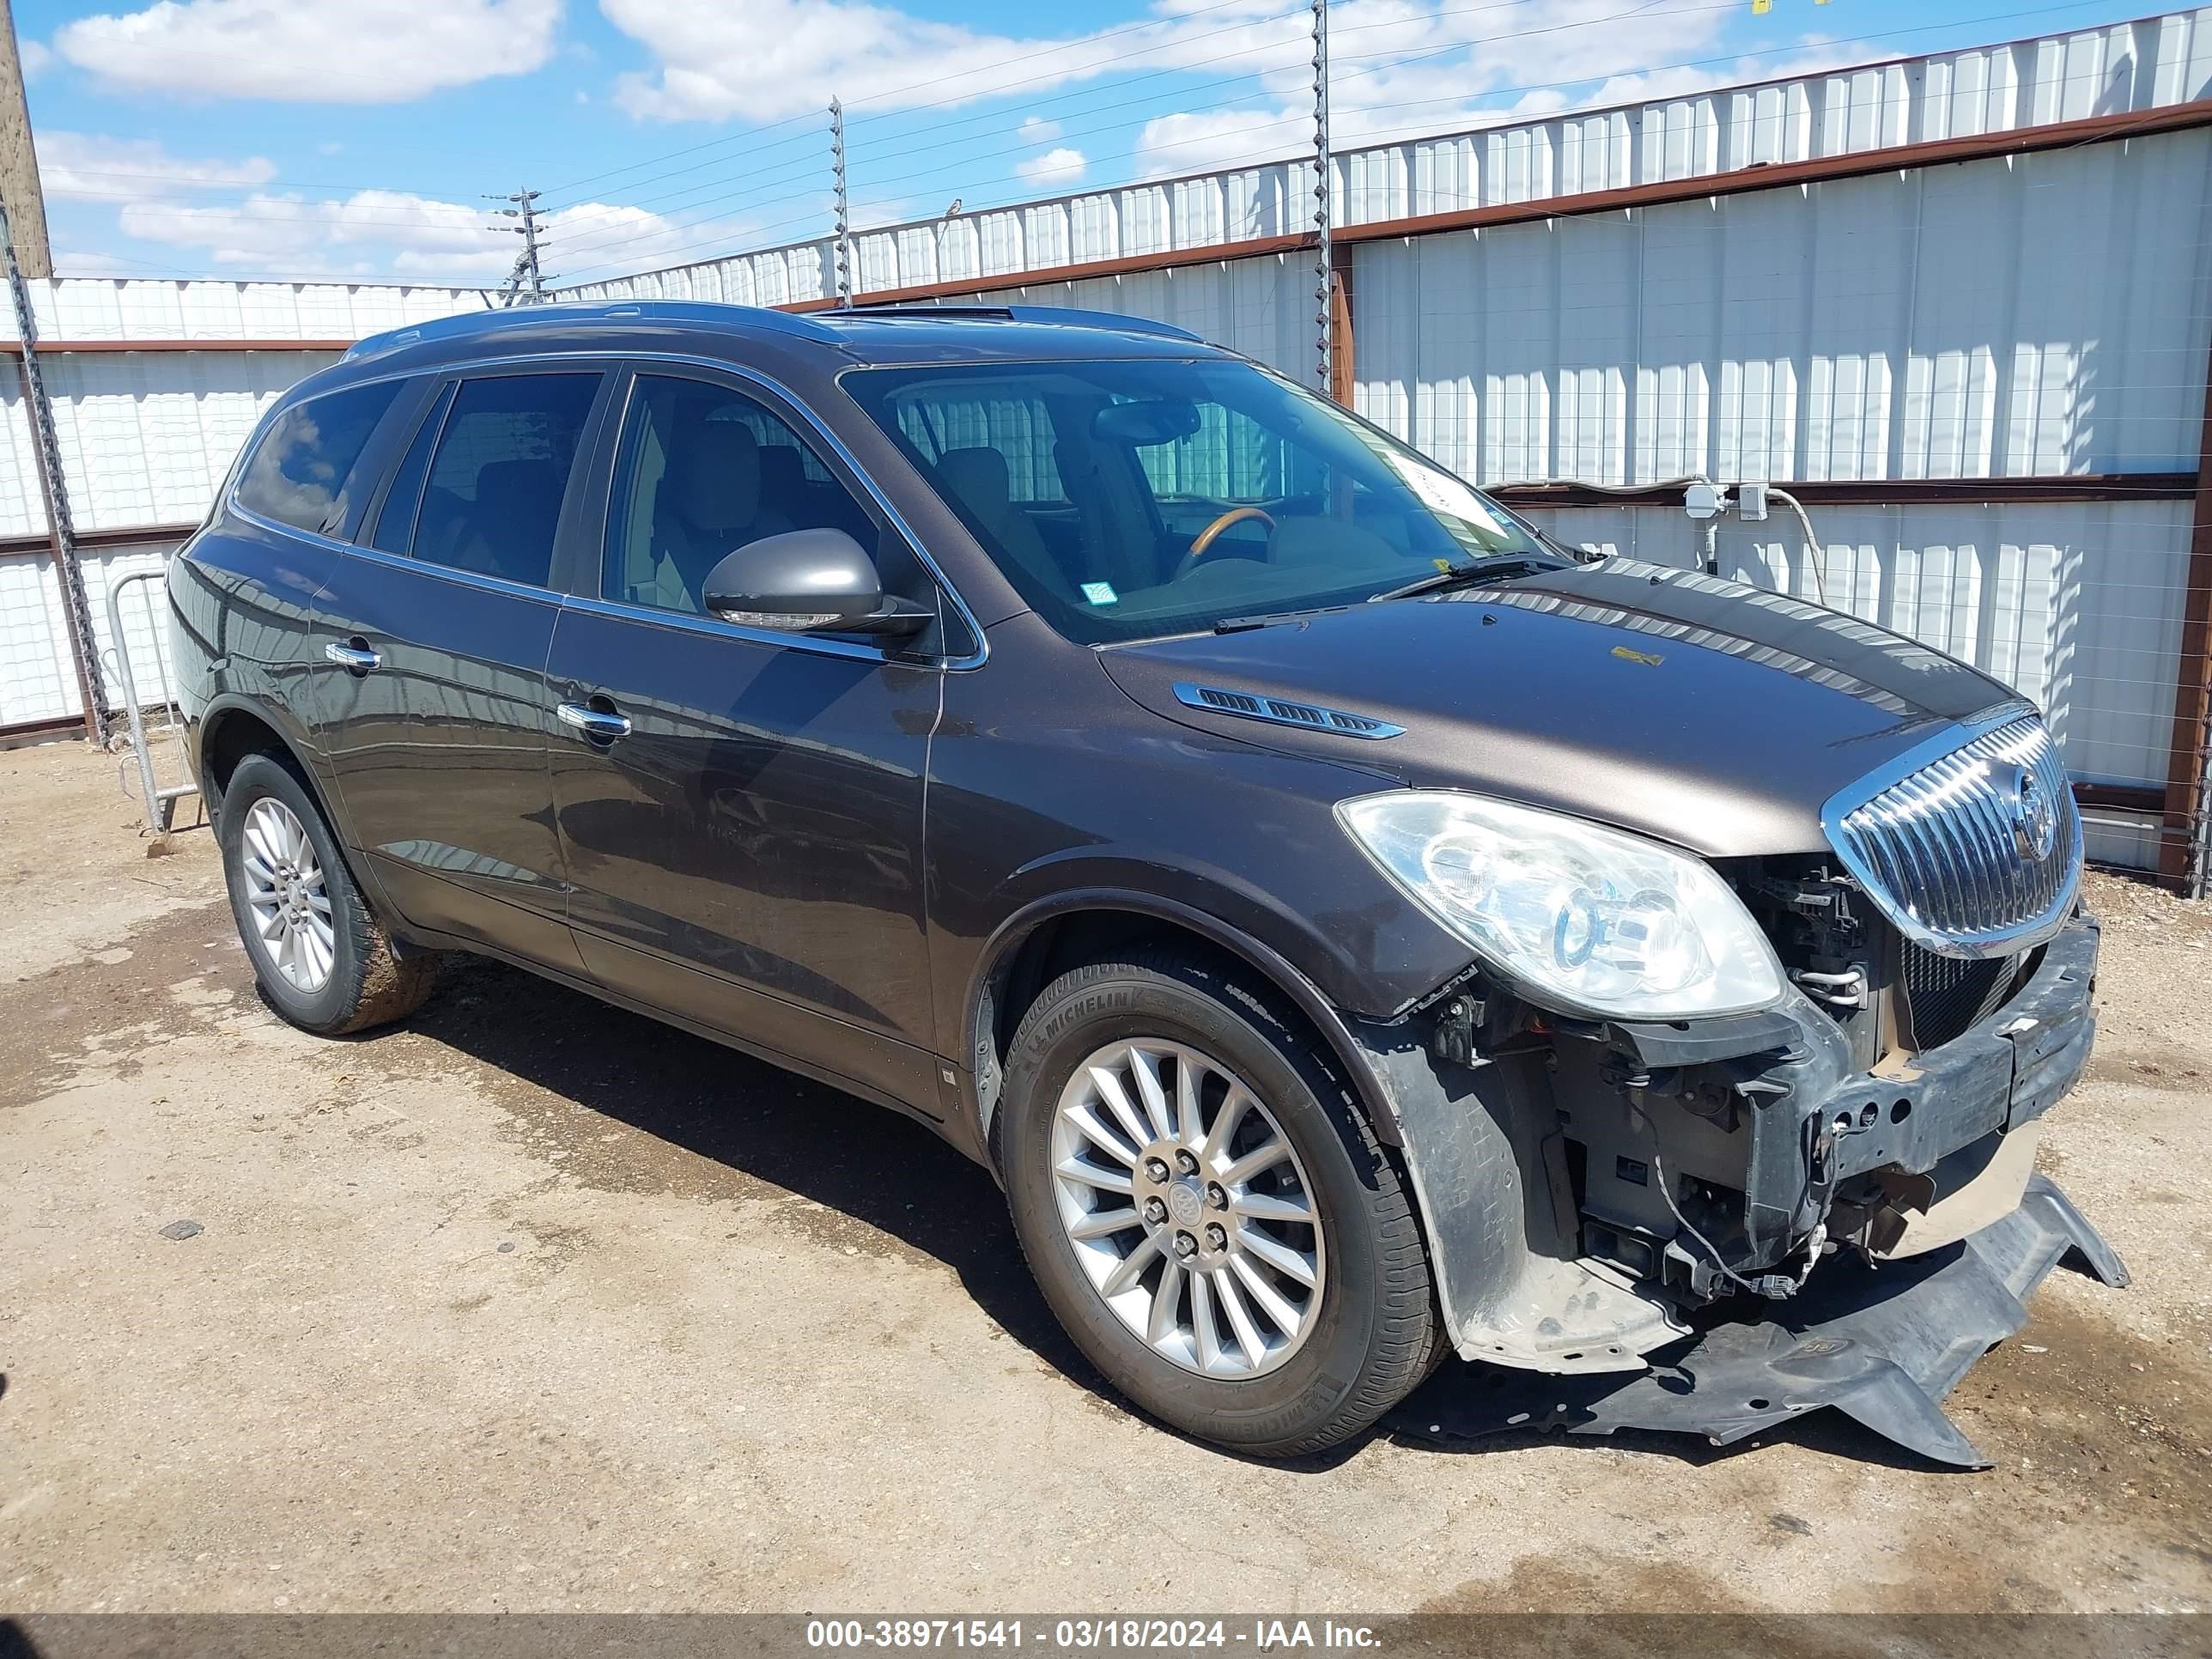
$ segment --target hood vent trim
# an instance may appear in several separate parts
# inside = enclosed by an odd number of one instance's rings
[[[1176,698],[1185,706],[1205,712],[1321,733],[1371,741],[1383,740],[1404,734],[1404,726],[1367,716],[1310,703],[1220,687],[1180,682],[1172,687]]]

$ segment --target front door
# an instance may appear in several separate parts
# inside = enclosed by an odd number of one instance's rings
[[[615,455],[599,597],[573,599],[558,620],[547,676],[568,718],[554,755],[554,793],[578,950],[608,988],[906,1104],[933,1102],[933,1013],[924,931],[922,830],[927,748],[939,710],[941,671],[927,652],[902,659],[874,644],[738,628],[703,614],[702,578],[724,554],[750,540],[791,529],[838,526],[877,551],[887,590],[927,601],[935,593],[859,481],[800,432],[805,421],[742,380],[701,372],[637,374]]]
[[[589,371],[490,373],[447,384],[432,401],[361,544],[341,561],[322,596],[330,666],[322,683],[323,738],[351,827],[386,894],[404,921],[574,973],[580,971],[566,926],[557,836],[552,824],[549,759],[556,718],[544,671],[561,601],[550,572],[580,441],[607,374]]]

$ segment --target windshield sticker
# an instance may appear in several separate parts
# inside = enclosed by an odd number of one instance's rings
[[[1440,515],[1457,519],[1473,528],[1479,535],[1503,541],[1513,539],[1487,509],[1475,491],[1458,478],[1392,451],[1383,451],[1381,457],[1425,506]]]
[[[1088,582],[1081,585],[1081,591],[1087,603],[1098,606],[1112,605],[1118,602],[1118,595],[1111,584],[1104,582]]]

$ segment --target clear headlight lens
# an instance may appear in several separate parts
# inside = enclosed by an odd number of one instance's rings
[[[1552,812],[1466,793],[1403,791],[1342,802],[1335,811],[1349,833],[1399,886],[1522,989],[1568,1012],[1639,1018],[1673,1018],[1736,1012],[1769,1005],[1783,994],[1779,965],[1769,944],[1737,896],[1708,864],[1654,842]]]

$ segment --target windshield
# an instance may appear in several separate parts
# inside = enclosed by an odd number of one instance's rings
[[[1559,564],[1524,525],[1436,464],[1328,402],[1243,360],[1118,360],[848,371],[842,386],[915,461],[1029,604],[1066,637],[1090,645],[1200,630],[1230,620],[1361,601],[1498,555]]]

